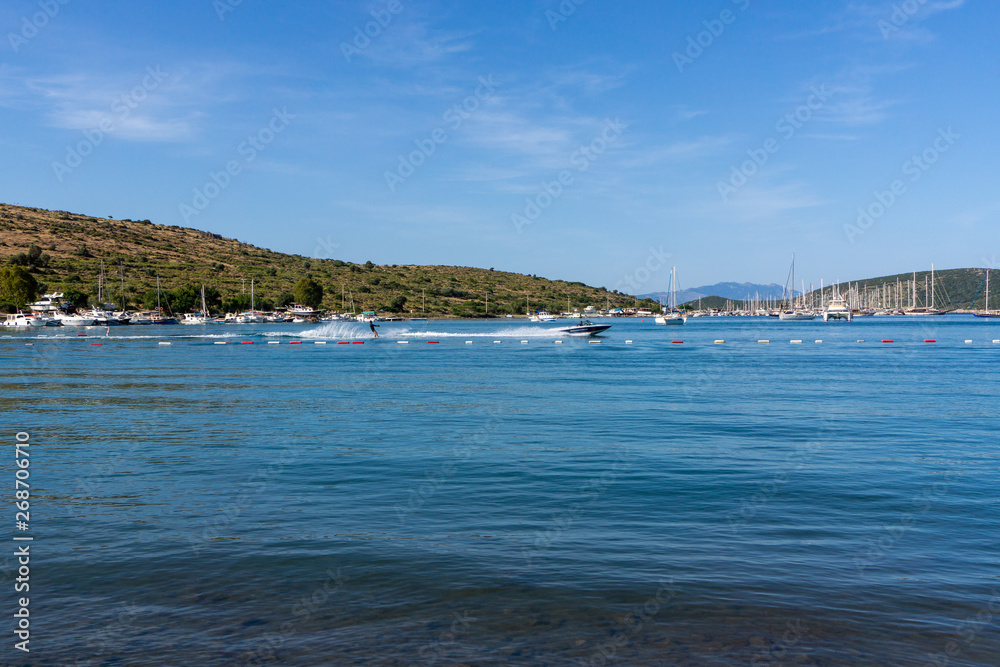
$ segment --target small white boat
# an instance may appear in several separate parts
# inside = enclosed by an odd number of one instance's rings
[[[817,314],[811,311],[805,310],[789,310],[780,313],[778,317],[780,321],[805,321],[814,320],[817,316]]]
[[[674,313],[665,313],[656,317],[654,322],[659,325],[682,325],[686,323],[686,316],[678,312]]]
[[[533,322],[546,322],[558,320],[558,316],[552,314],[544,310],[540,310],[530,316],[529,320]]]

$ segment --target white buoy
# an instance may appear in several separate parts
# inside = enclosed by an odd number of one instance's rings
[[[802,344],[803,341],[799,339],[795,339],[790,341],[790,344]]]
[[[760,344],[769,344],[770,342],[771,341],[766,339],[763,339],[756,341]]]
[[[557,340],[553,342],[555,343],[553,344],[563,344],[563,341],[559,340]]]
[[[224,341],[217,341],[213,343],[216,345],[224,345],[228,344]]]
[[[268,341],[267,344],[270,345],[276,345],[280,344],[280,341]]]
[[[523,340],[519,342],[523,345],[529,344],[527,343],[530,341],[525,340]]]
[[[970,339],[963,341],[967,344],[972,344],[973,342],[974,341]]]
[[[159,342],[158,345],[164,346],[168,346],[172,344],[169,342]]]
[[[815,340],[815,344],[822,344],[823,342],[823,340],[819,339],[817,340]]]
[[[397,344],[409,344],[409,341],[397,341]]]
[[[717,339],[719,340],[714,340],[714,344],[719,345],[721,345],[725,343],[725,340],[721,339]]]
[[[472,345],[473,343],[473,341],[465,341],[465,344],[468,345]]]
[[[633,341],[631,340],[627,340],[626,339],[625,344],[629,345],[633,344]]]
[[[503,342],[499,340],[495,340],[494,342],[493,340],[493,344],[500,344]]]
[[[590,344],[601,344],[602,341],[596,340],[592,340],[587,342]]]
[[[327,345],[327,342],[325,341],[315,341],[315,343],[313,344],[320,345]]]

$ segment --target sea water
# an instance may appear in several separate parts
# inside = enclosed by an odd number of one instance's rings
[[[997,665],[1000,654],[1000,464],[997,438],[1000,355],[1000,325],[967,317],[861,318],[850,324],[696,317],[679,327],[655,326],[651,320],[601,319],[613,328],[595,339],[568,338],[554,331],[558,325],[506,320],[381,323],[377,340],[363,324],[70,328],[0,332],[0,363],[10,535],[16,536],[13,501],[15,433],[31,435],[31,654],[14,650],[15,636],[7,631],[2,663],[21,665],[746,665]],[[6,616],[12,619],[18,565],[12,541],[0,556]]]

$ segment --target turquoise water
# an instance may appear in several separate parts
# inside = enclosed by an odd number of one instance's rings
[[[843,324],[703,317],[678,328],[619,318],[598,345],[520,321],[382,323],[378,340],[358,324],[138,327],[104,329],[0,332],[5,438],[12,450],[15,432],[30,432],[32,447],[31,656],[3,647],[6,665],[501,665],[997,665],[1000,652],[1000,484],[997,435],[1000,356],[1000,324],[953,316],[941,318],[871,318]],[[9,592],[16,564],[4,554],[1,578]]]

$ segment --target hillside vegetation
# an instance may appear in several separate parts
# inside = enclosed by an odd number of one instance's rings
[[[488,269],[442,266],[356,264],[332,259],[317,259],[279,253],[196,229],[154,224],[148,220],[116,220],[56,211],[0,204],[0,262],[24,266],[37,280],[42,291],[62,291],[80,301],[97,301],[102,260],[106,276],[103,287],[103,300],[121,305],[123,290],[127,307],[156,306],[157,276],[163,291],[161,302],[176,313],[199,308],[201,284],[213,310],[233,311],[249,308],[252,279],[259,309],[267,310],[293,302],[292,290],[300,280],[309,276],[324,289],[323,307],[338,311],[369,310],[419,315],[426,298],[426,315],[477,317],[487,316],[486,296],[489,292],[488,316],[525,313],[527,307],[558,312],[568,308],[637,306],[635,297],[586,285]],[[649,300],[638,305],[654,306]]]

